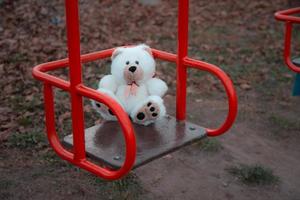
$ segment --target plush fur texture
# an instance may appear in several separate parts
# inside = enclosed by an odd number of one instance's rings
[[[167,113],[162,98],[166,93],[168,88],[165,82],[160,79],[154,77],[155,75],[156,65],[150,49],[147,45],[142,44],[134,47],[122,47],[116,48],[112,55],[111,74],[103,77],[99,82],[98,91],[102,92],[116,100],[121,105],[131,118],[133,122],[144,125],[148,125],[163,117]],[[98,102],[92,101],[93,106],[101,115],[105,120],[116,120],[116,118],[106,105]]]

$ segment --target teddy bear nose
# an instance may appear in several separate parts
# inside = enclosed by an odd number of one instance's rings
[[[136,71],[137,67],[135,66],[131,66],[128,70],[133,73]]]

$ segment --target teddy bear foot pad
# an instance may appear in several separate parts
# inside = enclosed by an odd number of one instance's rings
[[[202,127],[186,121],[177,121],[176,118],[170,116],[166,116],[156,122],[148,126],[133,124],[135,131],[137,146],[137,153],[134,168],[136,168],[153,160],[176,150],[183,146],[199,140],[206,136],[206,130]],[[116,169],[121,167],[125,158],[125,146],[122,131],[117,121],[105,121],[99,125],[94,126],[85,130],[85,136],[86,152],[89,157],[110,167]],[[64,143],[68,148],[73,146],[73,135],[69,135],[64,138]]]
[[[139,110],[138,111],[134,119],[134,123],[135,122],[142,124],[146,124],[150,123],[154,121],[159,117],[160,111],[159,105],[157,103],[153,102],[150,101]]]

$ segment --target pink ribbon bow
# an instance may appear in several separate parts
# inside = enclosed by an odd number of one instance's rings
[[[134,97],[137,93],[138,85],[137,85],[134,83],[133,83],[129,85],[128,84],[125,90],[125,95],[127,98],[131,95],[134,95]]]

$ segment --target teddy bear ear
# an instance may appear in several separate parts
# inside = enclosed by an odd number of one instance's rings
[[[117,56],[121,54],[125,48],[121,47],[119,47],[115,49],[112,54],[111,59],[112,60]]]
[[[146,51],[152,56],[153,56],[151,49],[148,45],[142,44],[140,45],[139,45],[142,49]]]

